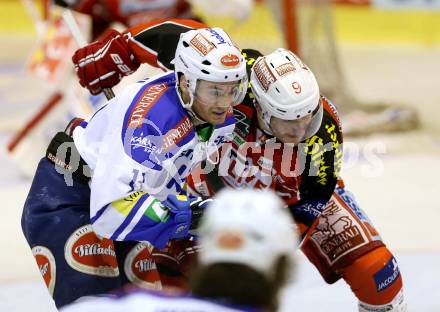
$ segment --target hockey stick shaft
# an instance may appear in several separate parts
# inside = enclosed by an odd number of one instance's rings
[[[80,30],[78,25],[71,11],[67,9],[66,9],[64,13],[63,14],[63,18],[74,38],[79,47],[83,47],[88,44],[87,43],[83,35]],[[112,89],[113,88],[103,88],[103,91],[107,99],[109,100],[115,97],[115,95]]]

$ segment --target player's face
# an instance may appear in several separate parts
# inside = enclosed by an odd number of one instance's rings
[[[299,119],[293,120],[286,120],[280,119],[276,117],[271,117],[270,124],[273,135],[279,140],[284,143],[290,143],[297,144],[304,140],[308,127],[312,119],[312,113]]]
[[[193,105],[192,107],[195,113],[203,120],[214,125],[223,123],[229,110],[236,100],[240,85],[239,82],[233,82],[221,83],[198,80]]]

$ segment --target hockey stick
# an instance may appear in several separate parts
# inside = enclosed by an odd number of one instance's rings
[[[45,105],[41,107],[39,111],[18,131],[11,139],[7,145],[7,149],[9,153],[13,153],[15,149],[21,142],[24,139],[28,136],[30,132],[34,130],[37,125],[49,114],[62,99],[63,95],[59,92],[55,92],[50,98]]]
[[[82,34],[79,28],[77,23],[74,18],[72,13],[70,10],[66,9],[62,15],[65,22],[72,34],[78,46],[82,47],[88,44],[87,43]],[[103,91],[107,99],[108,100],[109,100],[115,97],[115,95],[112,89],[113,88],[103,88]]]
[[[37,34],[37,37],[40,38],[43,36],[45,29],[46,25],[46,21],[44,19],[38,11],[36,7],[35,1],[29,0],[21,0],[21,2],[23,6],[26,10],[32,21],[34,23]]]

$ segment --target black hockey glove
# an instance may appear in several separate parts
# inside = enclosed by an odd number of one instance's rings
[[[191,202],[190,207],[192,215],[190,228],[191,234],[196,235],[200,220],[202,217],[204,212],[207,207],[214,200],[210,198],[197,198],[195,201]]]

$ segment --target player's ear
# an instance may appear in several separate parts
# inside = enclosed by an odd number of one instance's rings
[[[190,97],[189,82],[183,73],[179,73],[179,87],[183,101],[185,102],[189,101]]]
[[[189,83],[184,74],[180,73],[179,74],[179,87],[184,94],[186,93],[187,95],[189,92]]]
[[[254,106],[256,110],[258,115],[262,118],[262,109],[260,105],[256,99],[254,101]]]

